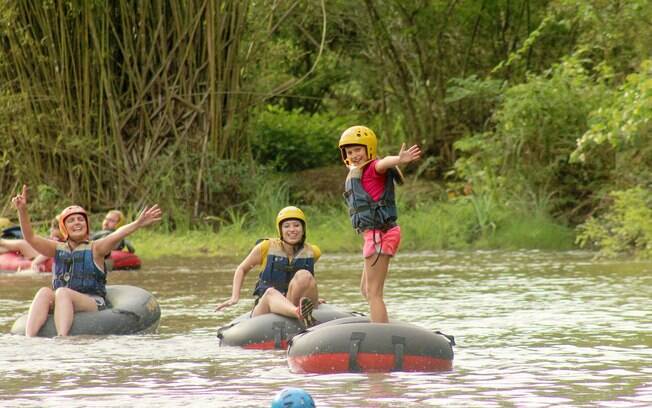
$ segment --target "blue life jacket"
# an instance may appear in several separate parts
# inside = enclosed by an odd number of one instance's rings
[[[344,197],[348,206],[349,214],[353,228],[359,233],[366,230],[373,229],[388,230],[396,225],[397,215],[397,210],[395,201],[394,182],[400,178],[396,169],[390,168],[386,173],[385,187],[382,195],[376,202],[363,187],[361,179],[365,167],[354,167],[350,169],[345,182],[345,188]],[[375,165],[372,161],[369,165]]]
[[[262,245],[263,257],[263,271],[259,274],[259,279],[253,292],[254,296],[262,296],[268,288],[273,287],[285,295],[288,290],[289,283],[292,279],[297,271],[303,269],[307,270],[314,275],[314,266],[320,254],[319,248],[306,242],[303,246],[295,255],[291,263],[283,248],[281,239],[275,238],[263,241]]]
[[[82,293],[93,295],[106,296],[106,273],[96,265],[93,258],[92,245],[88,242],[80,244],[72,251],[66,242],[57,244],[54,260],[52,286],[55,290],[61,287],[66,287]]]

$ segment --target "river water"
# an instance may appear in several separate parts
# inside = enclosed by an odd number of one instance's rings
[[[142,270],[112,272],[109,283],[138,285],[154,293],[160,302],[163,318],[157,335],[33,339],[7,334],[17,316],[25,313],[37,288],[48,284],[48,276],[2,274],[0,280],[0,406],[83,407],[159,406],[266,407],[276,392],[286,386],[302,387],[312,394],[318,407],[396,407],[400,406],[517,407],[652,407],[652,263],[627,261],[601,261],[584,252],[487,252],[436,252],[402,253],[394,260],[385,289],[390,318],[407,321],[456,336],[454,370],[436,373],[296,375],[289,371],[283,351],[259,351],[217,346],[216,329],[252,307],[246,292],[240,303],[222,313],[213,312],[216,301],[228,298],[236,261],[216,259],[170,260],[146,263]],[[345,310],[368,311],[358,291],[361,261],[358,255],[324,255],[317,266],[321,296]],[[254,287],[254,271],[247,278],[247,288]]]

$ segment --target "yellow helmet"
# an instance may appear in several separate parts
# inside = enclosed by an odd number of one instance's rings
[[[293,206],[289,206],[280,210],[276,218],[276,225],[278,234],[282,239],[281,226],[282,222],[291,219],[297,219],[302,222],[304,231],[303,232],[304,238],[306,234],[306,219],[305,215],[302,210],[297,207]]]
[[[376,159],[377,155],[377,139],[375,133],[370,128],[363,126],[352,126],[344,131],[341,136],[338,145],[340,149],[342,159],[346,165],[351,165],[346,156],[345,146],[350,145],[362,145],[366,147],[367,153],[367,161]]]
[[[1,219],[0,217],[0,229],[4,229],[13,225],[13,223],[7,218],[2,217]]]

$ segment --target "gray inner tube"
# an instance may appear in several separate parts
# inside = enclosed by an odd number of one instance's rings
[[[358,372],[362,370],[358,363],[358,355],[362,353],[376,355],[390,355],[394,357],[394,365],[388,371],[403,371],[404,356],[427,357],[444,360],[452,361],[454,356],[452,346],[454,341],[452,337],[439,332],[433,332],[409,323],[396,321],[388,323],[370,323],[367,317],[354,317],[334,320],[312,328],[305,332],[297,335],[289,342],[288,353],[288,358],[303,362],[307,359],[319,360],[321,355],[331,355],[335,354],[348,355],[348,372]]]
[[[250,311],[235,319],[230,323],[225,326],[219,328],[217,334],[221,346],[230,346],[251,347],[255,345],[267,344],[273,341],[273,348],[280,349],[284,349],[283,344],[299,333],[305,330],[302,324],[295,318],[291,318],[272,313],[263,314],[252,318]],[[329,304],[321,304],[318,308],[313,311],[313,317],[320,323],[327,322],[333,320],[352,316],[352,313],[341,311]]]
[[[156,331],[159,325],[161,312],[160,307],[155,297],[147,291],[138,287],[126,285],[107,285],[107,298],[109,308],[96,312],[80,312],[75,314],[72,326],[69,335],[118,335],[151,333]],[[39,337],[53,337],[57,335],[53,317],[51,313],[38,334]],[[11,334],[24,335],[27,318],[27,313],[17,319],[11,330]]]

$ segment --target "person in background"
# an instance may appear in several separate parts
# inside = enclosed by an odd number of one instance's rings
[[[111,210],[107,212],[102,223],[102,230],[96,232],[91,235],[91,240],[96,240],[104,237],[115,231],[118,228],[125,224],[125,215],[119,210]],[[131,253],[135,253],[135,249],[131,242],[126,239],[122,239],[114,249],[119,250],[126,250]]]
[[[10,219],[5,217],[0,217],[0,230],[3,230],[13,225]]]
[[[420,159],[421,152],[418,146],[414,145],[406,150],[403,143],[398,155],[377,158],[377,138],[372,130],[364,126],[353,126],[343,131],[338,144],[343,162],[350,168],[345,183],[344,195],[353,228],[363,236],[364,242],[363,250],[364,266],[361,278],[361,292],[369,304],[371,321],[375,323],[388,323],[388,316],[383,297],[385,281],[388,273],[390,260],[397,252],[401,237],[401,231],[397,223],[397,213],[394,189],[395,182],[402,183],[402,175],[396,166]]]
[[[119,228],[115,232],[95,241],[89,241],[89,228],[88,215],[82,207],[75,205],[66,208],[59,214],[59,228],[64,242],[58,242],[34,235],[31,225],[28,210],[28,187],[24,185],[21,193],[12,199],[12,204],[17,210],[24,239],[39,253],[45,256],[54,257],[54,264],[51,287],[43,287],[36,293],[28,313],[25,336],[36,336],[48,317],[49,312],[53,310],[55,327],[59,336],[68,336],[76,312],[91,312],[101,310],[107,307],[106,298],[106,270],[104,262],[106,257],[119,241],[139,229],[160,221],[162,213],[158,205],[146,208],[141,212],[135,221]]]
[[[44,269],[44,263],[51,258],[40,254],[25,240],[23,239],[0,239],[0,253],[13,252],[21,254],[25,259],[32,260],[30,269],[34,272],[42,272]],[[48,239],[55,241],[62,241],[62,239],[58,223],[58,218],[56,217],[52,219],[50,226],[50,231]]]
[[[252,317],[268,313],[275,313],[286,316],[298,318],[307,328],[317,324],[311,312],[319,300],[317,285],[314,274],[314,266],[321,254],[318,246],[306,243],[306,217],[302,210],[293,206],[282,208],[276,218],[276,226],[279,237],[266,239],[259,242],[237,268],[234,275],[231,298],[217,305],[215,310],[218,311],[238,303],[242,284],[247,273],[258,264],[263,268],[253,294],[256,298]]]

